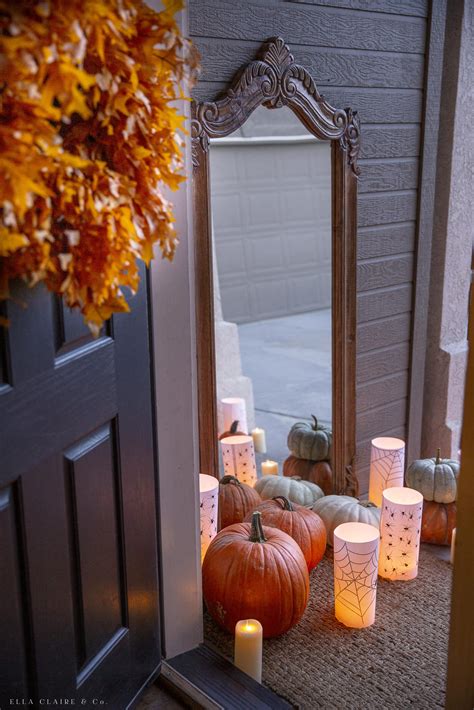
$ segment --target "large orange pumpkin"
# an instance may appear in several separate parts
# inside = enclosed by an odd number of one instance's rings
[[[309,596],[309,577],[306,562],[299,546],[289,535],[275,528],[262,526],[260,512],[253,512],[252,522],[232,525],[219,532],[207,550],[202,569],[203,579],[203,593],[208,611],[219,625],[233,634],[237,620],[255,618],[262,624],[264,637],[277,636],[287,631],[299,621],[305,610]]]
[[[290,535],[298,544],[302,551],[310,572],[320,562],[326,549],[327,537],[325,525],[319,515],[308,508],[291,502],[283,496],[277,496],[269,500],[264,501],[255,509],[261,513],[263,525],[275,527]],[[252,514],[246,517],[246,523],[251,520]]]
[[[451,542],[452,532],[456,525],[456,502],[446,503],[448,504],[424,500],[423,504],[421,537],[421,542],[443,545],[449,545]]]
[[[331,465],[326,461],[313,461],[299,458],[291,454],[283,463],[283,475],[289,477],[298,476],[303,479],[317,484],[323,491],[325,495],[330,495],[333,491],[333,482]]]
[[[261,502],[261,498],[257,491],[250,486],[240,482],[235,476],[227,475],[220,480],[219,487],[219,506],[220,528],[221,529],[233,524],[242,522],[249,512],[253,511]]]

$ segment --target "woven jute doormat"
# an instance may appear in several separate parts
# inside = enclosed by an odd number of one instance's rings
[[[448,562],[436,556],[429,545],[422,545],[418,578],[409,582],[389,582],[378,578],[376,621],[371,628],[360,630],[347,629],[335,620],[333,608],[333,561],[330,551],[311,575],[311,595],[305,615],[298,625],[282,637],[264,641],[263,668],[263,683],[301,709],[323,708],[329,710],[407,710],[431,710],[444,707],[452,567]],[[205,613],[205,640],[232,661],[234,639],[221,629]]]

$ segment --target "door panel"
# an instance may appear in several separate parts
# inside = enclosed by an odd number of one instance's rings
[[[65,458],[69,488],[69,515],[75,578],[80,597],[76,599],[76,642],[78,646],[78,656],[81,668],[89,661],[121,630],[126,627],[124,575],[121,551],[122,534],[120,528],[118,491],[120,486],[113,454],[112,428],[109,424],[95,431],[65,453]]]
[[[88,328],[84,323],[83,319],[80,313],[69,309],[65,306],[62,299],[56,296],[54,300],[56,354],[61,355],[70,350],[74,349],[87,342],[92,342],[92,336]]]
[[[41,697],[63,697],[69,688],[74,689],[75,669],[75,656],[70,557],[68,541],[68,527],[64,473],[60,456],[52,455],[47,457],[17,479],[19,489],[23,531],[25,542],[25,570],[26,592],[29,608],[24,622],[32,640],[30,652],[30,683]]]
[[[6,310],[11,326],[2,333],[2,380],[0,394],[0,560],[3,581],[0,608],[0,707],[12,698],[82,698],[103,700],[115,710],[125,708],[156,669],[160,662],[158,612],[154,439],[153,433],[146,273],[143,269],[141,289],[131,302],[133,312],[115,317],[98,339],[93,339],[79,317],[39,286],[31,290],[19,286]]]

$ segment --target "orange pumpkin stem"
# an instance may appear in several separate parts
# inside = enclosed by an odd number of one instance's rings
[[[238,428],[239,420],[234,420],[236,421],[233,421],[231,426],[230,429],[230,434],[233,435],[236,433]]]
[[[220,480],[220,484],[226,485],[231,483],[235,485],[241,485],[240,481],[234,476],[232,475],[226,475],[221,479]]]
[[[283,509],[289,511],[293,512],[295,510],[294,509],[291,503],[286,497],[282,496],[275,496],[277,497],[273,497],[273,500],[278,502],[281,503]]]
[[[263,530],[261,519],[261,513],[258,511],[254,511],[252,516],[251,527],[249,538],[249,541],[257,543],[262,543],[266,542],[266,539]]]

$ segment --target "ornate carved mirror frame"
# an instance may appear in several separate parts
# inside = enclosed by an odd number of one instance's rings
[[[353,470],[355,444],[356,271],[357,185],[360,129],[357,113],[349,109],[337,109],[331,106],[318,91],[314,81],[305,68],[295,63],[288,47],[281,38],[273,38],[264,43],[257,59],[243,68],[233,81],[229,89],[215,101],[192,104],[192,145],[194,176],[194,231],[195,235],[198,401],[200,456],[200,471],[218,476],[217,407],[215,360],[213,270],[209,168],[209,139],[228,136],[243,124],[260,104],[272,110],[287,105],[315,137],[332,142],[332,354],[333,400],[332,412],[333,446],[332,462],[335,492],[357,494],[357,480]]]

